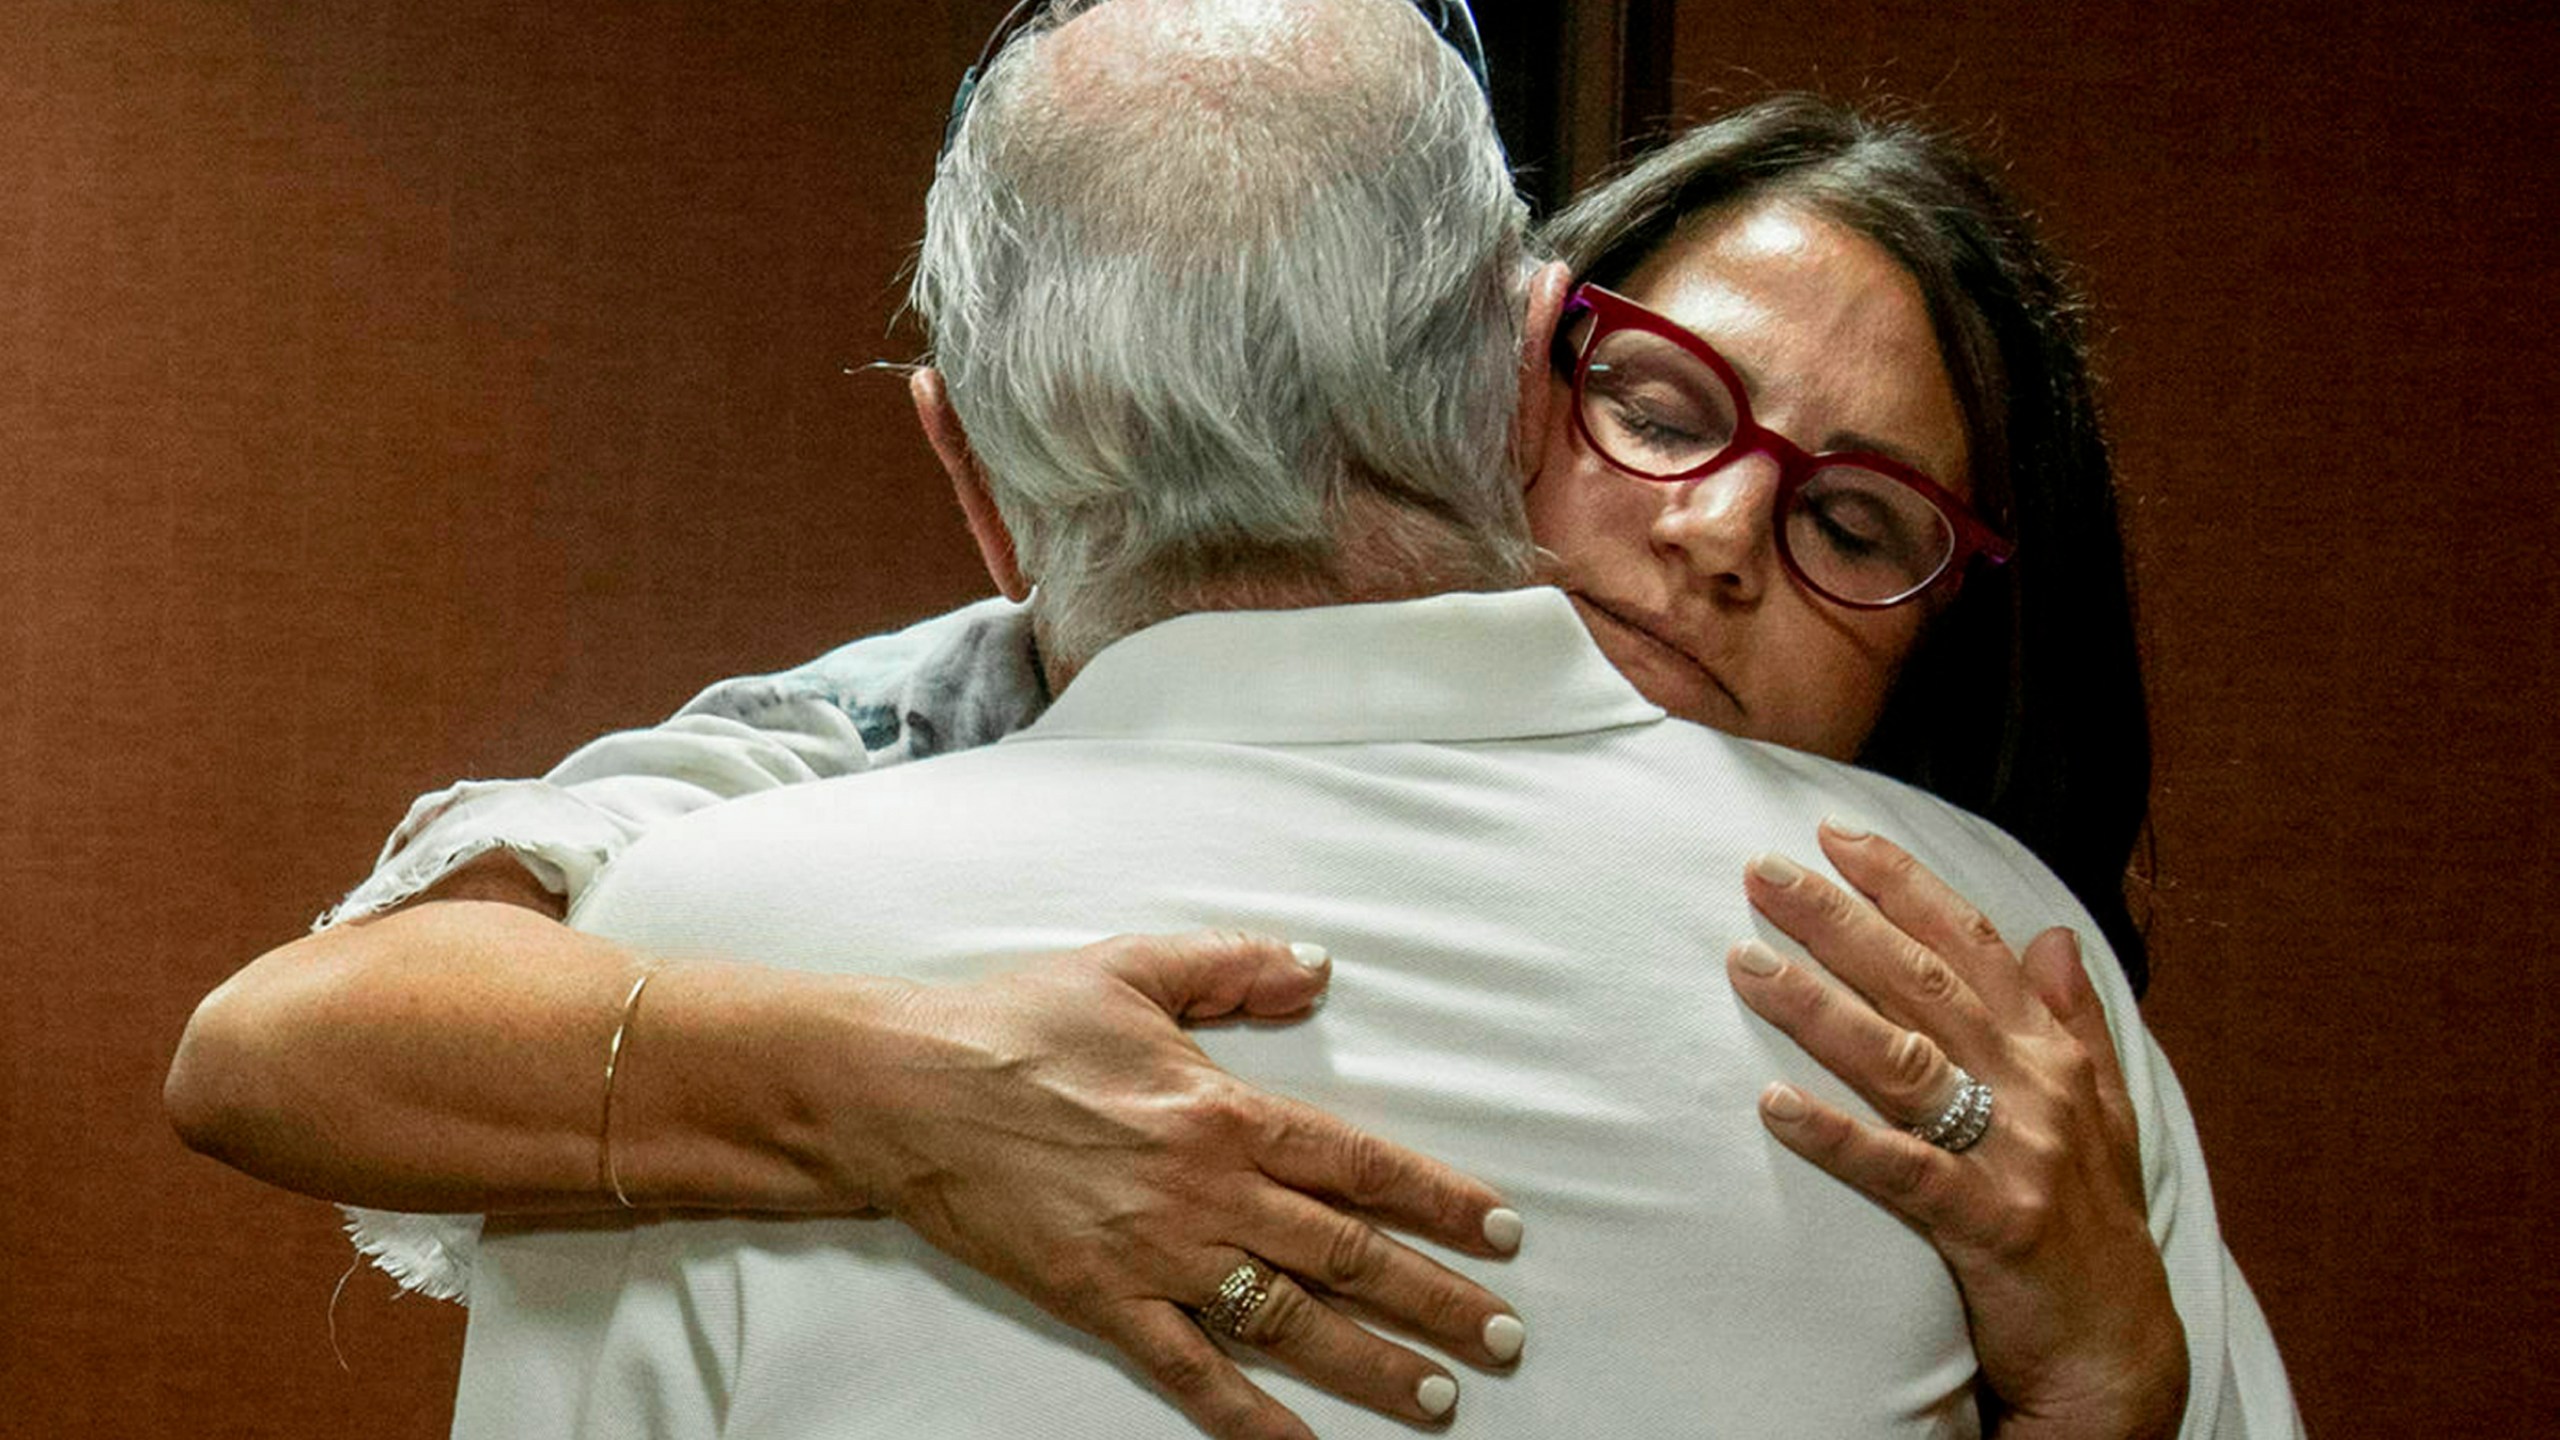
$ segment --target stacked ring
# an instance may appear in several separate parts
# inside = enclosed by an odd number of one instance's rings
[[[1959,1084],[1944,1110],[1931,1123],[1909,1126],[1911,1135],[1953,1153],[1961,1153],[1976,1144],[1987,1132],[1993,1113],[1993,1095],[1990,1087],[1959,1067],[1954,1067]]]
[[[1253,1316],[1269,1298],[1272,1275],[1258,1261],[1247,1259],[1230,1271],[1222,1281],[1215,1297],[1196,1313],[1201,1325],[1213,1334],[1240,1341]]]

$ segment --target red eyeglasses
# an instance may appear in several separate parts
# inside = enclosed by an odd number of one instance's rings
[[[2006,563],[2015,549],[1955,495],[1920,471],[1889,457],[1863,452],[1811,453],[1752,419],[1745,387],[1732,365],[1701,337],[1633,301],[1597,285],[1583,284],[1568,299],[1565,324],[1590,316],[1571,363],[1575,422],[1585,441],[1615,468],[1640,479],[1673,483],[1706,476],[1755,452],[1771,455],[1780,471],[1772,521],[1778,553],[1791,574],[1813,592],[1845,607],[1880,610],[1909,601],[1977,556],[1992,564]]]

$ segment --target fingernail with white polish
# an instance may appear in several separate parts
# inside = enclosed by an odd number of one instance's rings
[[[1482,1332],[1482,1339],[1486,1350],[1497,1362],[1508,1363],[1520,1354],[1525,1341],[1525,1325],[1516,1315],[1498,1314],[1486,1320]]]
[[[1482,1223],[1482,1233],[1487,1244],[1499,1252],[1507,1254],[1516,1250],[1521,1243],[1524,1231],[1524,1222],[1518,1212],[1507,1207],[1498,1207],[1488,1211]]]
[[[1773,1083],[1763,1093],[1761,1101],[1763,1110],[1771,1117],[1781,1121],[1792,1121],[1802,1118],[1806,1112],[1805,1100],[1799,1091],[1782,1083]]]
[[[1425,1378],[1417,1387],[1416,1400],[1419,1407],[1427,1416],[1437,1419],[1447,1414],[1457,1401],[1458,1387],[1455,1380],[1445,1375],[1435,1374]]]
[[[1296,942],[1289,946],[1291,954],[1302,967],[1312,970],[1324,968],[1330,961],[1329,951],[1323,946],[1306,942]]]
[[[1836,814],[1824,818],[1821,826],[1837,838],[1854,841],[1868,839],[1873,832],[1863,821]]]
[[[1731,949],[1730,956],[1736,965],[1748,973],[1759,976],[1773,975],[1783,968],[1784,960],[1772,948],[1757,939],[1740,942]]]
[[[1793,885],[1804,876],[1804,871],[1792,861],[1777,853],[1763,853],[1752,857],[1748,863],[1752,873],[1766,883],[1782,888]]]

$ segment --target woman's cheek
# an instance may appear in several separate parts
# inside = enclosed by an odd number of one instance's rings
[[[1611,471],[1595,475],[1572,454],[1553,455],[1553,463],[1543,468],[1524,498],[1534,540],[1563,561],[1565,573],[1586,583],[1601,582],[1612,590],[1659,584],[1647,536],[1658,502],[1640,483],[1631,483]]]
[[[1845,762],[1854,760],[1882,715],[1894,678],[1917,638],[1917,618],[1898,611],[1812,614],[1809,607],[1797,618],[1805,623],[1766,627],[1754,639],[1746,700],[1759,718],[1751,736]]]

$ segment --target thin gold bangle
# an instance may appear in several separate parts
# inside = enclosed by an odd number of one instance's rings
[[[604,1071],[602,1115],[599,1134],[599,1177],[604,1188],[626,1209],[636,1208],[620,1182],[613,1144],[612,1124],[617,1080],[626,1038],[645,988],[658,971],[658,966],[642,970],[635,979],[623,1003],[619,1021],[609,1041]]]

